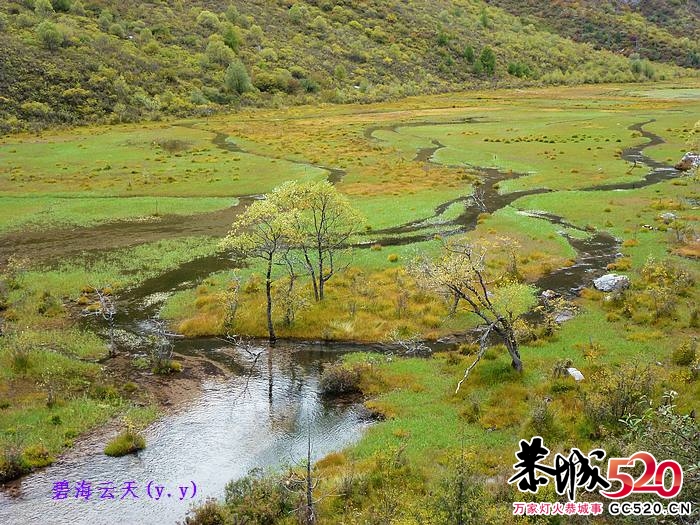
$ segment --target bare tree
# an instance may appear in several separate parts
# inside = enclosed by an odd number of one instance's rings
[[[318,498],[314,498],[314,493],[322,480],[313,474],[311,430],[310,421],[307,425],[307,444],[306,457],[304,461],[297,462],[296,465],[303,468],[303,474],[293,470],[291,471],[285,487],[292,492],[298,493],[303,492],[300,504],[293,512],[296,512],[299,517],[299,521],[305,525],[313,525],[317,522],[316,507],[319,502],[328,497],[336,496],[338,494],[327,494]]]
[[[224,326],[228,332],[230,330],[234,327],[237,311],[239,306],[241,282],[240,276],[236,274],[229,285],[227,290],[224,294],[223,299],[224,307],[226,311]]]
[[[170,371],[173,352],[173,339],[181,336],[177,334],[169,332],[165,321],[158,319],[153,319],[153,334],[151,338],[151,359],[154,371],[161,373]]]
[[[255,374],[258,361],[264,351],[257,348],[254,342],[237,335],[229,335],[231,334],[218,338],[222,341],[233,346],[238,349],[242,350],[252,361],[248,367],[245,376],[245,384],[239,396],[242,397],[249,393],[250,381]]]
[[[432,354],[432,349],[428,346],[420,338],[417,334],[406,337],[399,334],[398,330],[394,330],[389,334],[388,339],[390,344],[397,346],[401,349],[401,354],[408,356],[427,356]]]
[[[98,299],[99,309],[95,311],[89,310],[87,309],[83,311],[83,315],[101,316],[103,320],[107,323],[109,341],[108,346],[108,357],[115,357],[117,353],[115,339],[115,319],[117,312],[116,306],[111,296],[105,293],[104,289],[92,286],[94,292]]]
[[[487,248],[468,243],[451,242],[444,244],[444,254],[436,260],[424,258],[415,262],[412,267],[412,272],[421,285],[438,293],[448,292],[466,304],[469,311],[481,319],[480,349],[474,362],[465,372],[464,376],[457,386],[457,392],[470,372],[480,360],[488,347],[489,341],[492,335],[497,336],[505,346],[512,360],[512,367],[522,373],[523,367],[513,323],[517,315],[510,301],[494,301],[494,292],[498,290],[501,278],[489,280],[486,266]],[[521,287],[526,285],[514,285]]]
[[[469,198],[469,204],[477,207],[483,212],[487,212],[487,207],[485,203],[485,192],[483,188],[477,187]]]

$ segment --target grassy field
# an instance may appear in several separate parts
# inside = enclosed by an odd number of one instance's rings
[[[179,240],[166,240],[106,254],[93,253],[49,265],[18,259],[4,271],[0,280],[0,312],[3,322],[3,335],[0,342],[0,479],[10,479],[33,468],[50,464],[82,434],[108,422],[117,416],[126,418],[134,424],[144,426],[155,418],[159,410],[147,393],[132,382],[116,381],[113,368],[100,363],[107,357],[108,348],[105,339],[79,325],[82,309],[95,307],[95,297],[89,293],[96,287],[116,296],[127,288],[190,260],[211,253],[216,243],[210,239],[187,238]]]
[[[668,143],[648,151],[657,159],[676,161],[692,133],[698,106],[692,81],[687,81],[686,89],[661,89],[659,98],[648,95],[656,91],[622,87],[549,89],[416,97],[382,105],[309,107],[290,108],[284,111],[246,110],[235,119],[219,117],[206,120],[89,128],[72,131],[8,136],[0,139],[0,156],[6,160],[0,167],[1,229],[62,224],[77,225],[170,214],[201,213],[230,206],[236,196],[263,193],[290,179],[319,179],[328,175],[323,166],[347,171],[339,186],[368,217],[371,227],[381,228],[428,216],[437,204],[471,192],[475,174],[465,166],[491,166],[529,175],[501,184],[501,191],[541,187],[567,191],[600,183],[627,181],[641,177],[643,170],[632,170],[617,157],[622,148],[640,143],[639,134],[626,129],[629,125],[655,119],[648,129],[660,133]],[[446,147],[434,154],[435,165],[412,161],[417,148],[432,147],[437,139]],[[364,133],[371,126],[400,126],[394,131],[378,130],[369,140]],[[416,122],[453,122],[477,119],[465,124],[415,126]],[[225,150],[226,137],[245,152]],[[101,206],[90,206],[91,198],[104,196]],[[385,198],[392,200],[392,207],[384,206]],[[115,199],[127,195],[135,200]]]
[[[279,337],[373,342],[412,337],[434,339],[472,329],[478,321],[462,307],[451,313],[451,300],[420,288],[407,270],[420,255],[438,256],[444,238],[458,230],[467,197],[482,184],[479,167],[497,167],[506,177],[497,186],[498,194],[544,187],[548,192],[520,197],[490,213],[481,213],[466,238],[491,246],[489,270],[497,274],[517,266],[517,278],[526,284],[574,262],[578,255],[566,238],[606,232],[617,238],[622,256],[608,267],[631,277],[633,286],[623,297],[607,297],[588,288],[576,302],[577,316],[549,334],[520,325],[525,373],[513,373],[502,347],[491,348],[457,395],[454,387],[475,356],[469,344],[424,360],[361,354],[348,356],[346,366],[359,368],[369,407],[384,416],[355,447],[328,457],[317,465],[328,491],[357,490],[355,495],[322,503],[326,516],[355,515],[354,524],[385,512],[388,523],[422,523],[419,514],[429,508],[463,445],[478,486],[499,488],[484,503],[483,523],[508,523],[507,502],[518,496],[504,484],[518,438],[539,433],[557,450],[604,445],[612,450],[625,451],[624,428],[614,416],[602,415],[616,384],[649,367],[653,385],[642,393],[657,404],[665,391],[676,390],[678,409],[685,413],[698,406],[697,357],[678,359],[679,347],[692,342],[698,328],[698,178],[692,174],[640,188],[615,191],[584,191],[594,185],[640,181],[648,170],[620,159],[621,150],[648,142],[630,126],[647,122],[643,128],[662,137],[666,143],[644,150],[652,159],[673,164],[698,141],[700,104],[696,82],[675,86],[594,86],[466,93],[407,99],[381,105],[309,107],[244,111],[233,117],[8,136],[0,144],[0,226],[3,235],[20,235],[27,229],[51,234],[72,226],[87,234],[103,227],[108,239],[128,223],[147,221],[153,233],[122,248],[62,253],[59,245],[50,259],[32,257],[32,242],[2,271],[0,301],[7,336],[0,337],[0,425],[5,467],[15,461],[22,470],[47,463],[81,433],[131,409],[132,393],[110,383],[105,341],[77,327],[78,311],[93,302],[91,287],[107,288],[117,297],[126,289],[217,251],[220,238],[191,234],[184,228],[239,203],[239,197],[267,192],[287,180],[321,180],[336,168],[335,186],[366,219],[366,227],[356,240],[365,244],[342,259],[348,268],[328,281],[326,300],[316,303],[305,277],[297,283],[298,312],[292,324],[284,324],[282,307],[273,311]],[[266,335],[263,266],[253,261],[243,268],[217,271],[169,296],[159,315],[186,336],[220,335],[227,332],[258,337]],[[396,233],[392,245],[381,246],[382,230],[425,220],[418,232]],[[588,379],[580,384],[553,372],[569,359]],[[557,214],[578,230],[525,214],[534,211]],[[234,319],[228,317],[234,279],[242,280]],[[533,305],[532,292],[524,286],[513,302]],[[280,267],[275,269],[275,295],[286,286]],[[63,396],[49,403],[55,385],[65,386]],[[416,242],[400,242],[415,234]]]
[[[48,226],[53,227],[90,226],[113,221],[147,219],[155,220],[163,215],[179,215],[183,216],[214,211],[238,204],[236,199],[220,197],[204,198],[169,197],[99,197],[76,194],[48,195],[35,196],[0,196],[0,232],[44,228]]]

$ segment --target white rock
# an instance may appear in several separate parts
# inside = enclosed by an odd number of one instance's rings
[[[667,224],[668,224],[677,219],[679,217],[675,214],[670,212],[667,212],[662,214],[658,217],[660,218]]]
[[[550,289],[546,290],[541,293],[541,297],[546,300],[550,300],[555,299],[561,296],[560,294]]]
[[[594,280],[593,283],[596,289],[605,292],[617,291],[625,289],[630,286],[630,281],[627,276],[615,274],[606,274]]]
[[[554,321],[559,324],[561,324],[574,318],[576,314],[570,310],[563,310],[558,312],[554,316]]]
[[[682,171],[688,171],[692,169],[700,167],[700,154],[692,152],[687,152],[682,158],[680,162],[675,166],[676,169]]]
[[[566,369],[569,374],[571,376],[578,382],[583,380],[584,378],[583,374],[577,369],[573,367],[569,368]]]

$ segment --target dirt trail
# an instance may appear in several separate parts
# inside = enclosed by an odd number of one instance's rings
[[[238,205],[227,209],[190,216],[167,216],[136,221],[126,221],[112,222],[92,227],[80,227],[60,229],[33,230],[14,232],[0,238],[0,268],[7,263],[8,258],[13,255],[20,255],[34,261],[48,262],[87,251],[98,251],[124,248],[165,239],[192,236],[210,236],[221,237],[225,235],[234,219],[246,202],[243,198]]]

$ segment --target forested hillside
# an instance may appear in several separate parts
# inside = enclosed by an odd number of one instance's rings
[[[696,73],[698,64],[698,18],[690,2],[641,2],[625,9],[610,2],[544,2],[505,0],[411,1],[287,0],[217,1],[17,0],[0,2],[0,133],[57,125],[93,122],[124,122],[167,115],[203,115],[240,105],[276,105],[312,102],[363,102],[468,88],[475,85],[509,85],[534,82],[548,84],[648,80]]]
[[[671,62],[682,66],[700,68],[700,3],[695,0],[588,0],[577,1],[565,0],[546,2],[534,0],[493,0],[495,4],[520,17],[525,22],[555,32],[579,42],[588,42],[599,48],[630,56],[644,57],[651,60]]]

